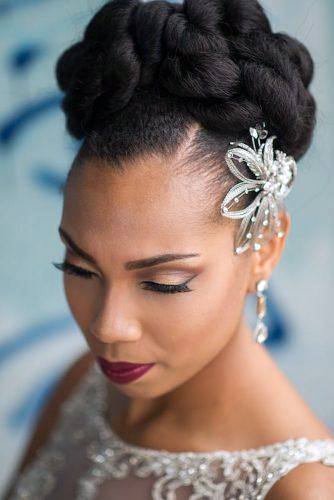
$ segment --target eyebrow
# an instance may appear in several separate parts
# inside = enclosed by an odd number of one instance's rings
[[[137,260],[125,262],[124,266],[125,270],[132,270],[146,268],[172,261],[185,259],[200,256],[200,253],[178,254],[172,253],[168,253]],[[95,259],[79,247],[73,240],[69,235],[63,228],[59,227],[58,230],[61,237],[67,242],[69,246],[76,254],[80,256],[87,261],[97,266]]]

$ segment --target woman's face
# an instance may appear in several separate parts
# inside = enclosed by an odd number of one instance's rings
[[[93,274],[90,279],[64,273],[64,288],[70,309],[85,338],[92,353],[113,361],[126,361],[136,363],[156,363],[154,367],[139,379],[119,387],[126,395],[142,397],[155,397],[165,394],[191,378],[212,361],[224,348],[235,332],[242,315],[250,274],[249,258],[234,255],[232,227],[223,221],[221,225],[206,226],[205,212],[211,204],[204,199],[206,180],[197,176],[173,176],[166,163],[155,158],[143,162],[123,173],[115,173],[110,168],[100,169],[91,164],[76,172],[68,180],[60,226],[79,248],[94,259],[94,263],[72,251],[66,240],[66,261]],[[149,259],[164,254],[187,254],[191,256],[147,267],[130,265],[133,261]],[[185,288],[186,292],[166,293],[160,291],[162,286]]]

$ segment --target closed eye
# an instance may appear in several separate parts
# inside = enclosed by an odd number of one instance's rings
[[[173,293],[193,291],[186,284],[194,277],[192,277],[185,282],[177,285],[163,284],[147,281],[141,282],[147,286],[142,288],[152,290],[161,293]],[[55,267],[65,273],[75,275],[81,278],[88,279],[92,279],[93,276],[97,276],[96,273],[91,272],[84,269],[78,266],[72,264],[65,260],[60,263],[52,263]]]
[[[96,274],[74,265],[65,260],[66,261],[64,261],[60,263],[52,263],[56,268],[68,274],[72,274],[80,277],[86,279],[90,279]]]
[[[176,285],[159,284],[154,282],[147,281],[142,283],[145,283],[149,286],[144,288],[145,289],[152,290],[163,293],[170,293],[187,292],[192,290],[187,286],[187,284],[189,280],[184,283]]]

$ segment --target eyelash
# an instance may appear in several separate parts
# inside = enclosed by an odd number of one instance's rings
[[[150,285],[152,286],[144,289],[155,291],[161,293],[169,293],[190,292],[191,290],[187,285],[188,281],[193,278],[191,278],[184,283],[177,285],[172,285],[160,284],[148,281],[143,282]],[[68,274],[72,274],[85,279],[90,279],[96,274],[79,267],[72,264],[65,260],[60,263],[52,263],[56,268]]]

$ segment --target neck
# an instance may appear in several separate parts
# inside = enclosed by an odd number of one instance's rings
[[[209,413],[216,414],[219,407],[219,418],[228,416],[237,403],[243,398],[245,393],[253,389],[254,378],[258,373],[258,369],[268,357],[265,346],[252,341],[252,332],[243,318],[237,330],[229,342],[214,359],[192,378],[163,398],[164,407],[168,411],[172,412],[180,423],[184,420],[189,427],[189,416],[195,419],[201,412],[207,418]]]
[[[237,329],[229,342],[214,359],[192,378],[169,393],[155,399],[132,398],[122,395],[120,399],[121,417],[122,425],[126,428],[135,428],[139,429],[141,425],[147,425],[158,420],[163,425],[175,426],[184,433],[198,433],[202,423],[206,430],[224,421],[224,427],[229,421],[236,422],[240,407],[247,397],[259,387],[260,379],[272,361],[265,347],[252,339],[252,332],[243,317]]]

